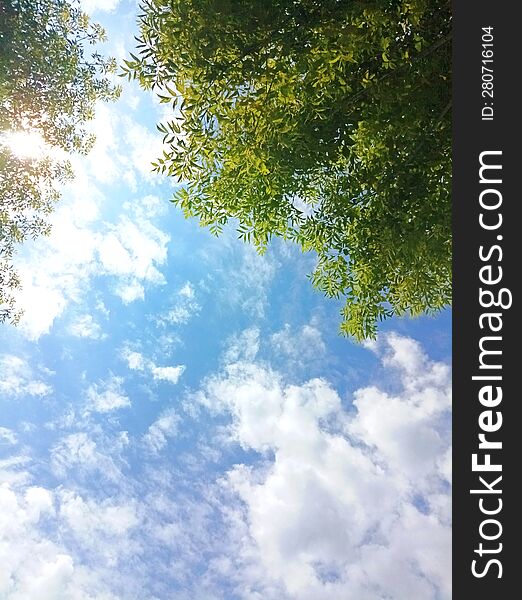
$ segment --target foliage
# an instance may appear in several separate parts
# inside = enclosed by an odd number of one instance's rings
[[[60,182],[71,175],[68,165],[53,158],[49,155],[35,158],[14,152],[9,141],[13,133],[39,134],[47,145],[66,151],[87,152],[94,141],[86,132],[85,123],[92,118],[95,101],[115,99],[119,90],[110,83],[108,74],[115,70],[115,60],[102,58],[94,46],[105,39],[104,30],[80,10],[78,2],[63,0],[9,0],[0,2],[0,322],[7,320],[16,321],[20,314],[16,310],[13,292],[20,285],[12,263],[15,246],[30,237],[47,233],[49,229],[46,219],[59,195],[57,190]],[[90,44],[92,51],[86,50]]]
[[[161,101],[173,105],[172,119],[158,126],[169,148],[155,164],[155,170],[173,176],[184,184],[174,198],[187,217],[194,216],[218,234],[229,219],[237,219],[239,236],[263,251],[273,235],[297,242],[304,251],[316,251],[319,263],[311,276],[313,284],[328,296],[345,298],[341,331],[359,338],[376,335],[376,322],[394,314],[434,312],[451,302],[450,115],[451,18],[449,2],[426,0],[145,0],[141,5],[139,55],[125,62],[122,74],[138,80],[143,87],[155,89]]]

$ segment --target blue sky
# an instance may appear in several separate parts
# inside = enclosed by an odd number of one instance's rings
[[[125,83],[119,102],[98,107],[92,129],[98,141],[88,158],[73,157],[76,179],[66,186],[54,216],[52,235],[24,247],[16,261],[24,286],[18,300],[26,315],[18,327],[4,326],[0,332],[0,597],[11,600],[46,599],[346,600],[445,599],[451,597],[450,450],[451,318],[449,310],[434,318],[393,319],[383,325],[378,341],[359,345],[337,335],[340,304],[313,291],[307,279],[315,258],[277,240],[263,257],[238,240],[232,228],[216,239],[168,202],[174,189],[171,181],[151,174],[149,166],[161,150],[161,136],[154,126],[169,110],[134,85]],[[82,4],[108,31],[106,51],[121,60],[132,47],[137,6],[132,2],[85,0]]]

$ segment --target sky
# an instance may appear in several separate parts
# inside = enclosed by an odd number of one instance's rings
[[[406,600],[445,600],[451,598],[451,314],[385,321],[376,341],[358,344],[338,335],[340,303],[313,290],[307,277],[316,259],[277,239],[263,257],[238,239],[232,227],[217,239],[169,202],[175,188],[171,180],[152,174],[150,164],[161,152],[161,135],[154,126],[170,109],[133,83],[124,83],[120,100],[98,106],[91,128],[98,141],[88,157],[72,157],[76,178],[66,186],[52,218],[53,234],[24,246],[15,260],[24,285],[17,302],[26,311],[20,325],[0,328],[0,598],[10,600]],[[137,7],[133,1],[82,0],[83,8],[107,29],[106,52],[121,61],[132,49]]]

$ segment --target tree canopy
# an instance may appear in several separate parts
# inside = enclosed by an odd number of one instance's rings
[[[237,223],[239,236],[263,251],[273,235],[297,242],[304,251],[316,251],[319,260],[311,278],[314,285],[328,296],[346,298],[340,330],[357,338],[375,335],[377,322],[391,315],[439,310],[451,301],[451,223],[450,192],[451,126],[450,117],[451,21],[450,2],[425,0],[146,0],[141,4],[139,48],[124,65],[122,73],[157,91],[161,102],[173,104],[172,119],[158,125],[168,147],[154,165],[155,170],[175,177],[182,184],[174,199],[188,217],[194,216],[217,234],[231,218]]]
[[[12,261],[17,245],[25,240],[49,232],[47,218],[59,196],[58,185],[72,174],[66,162],[56,160],[49,155],[33,156],[17,152],[12,141],[26,134],[26,145],[39,138],[47,145],[69,152],[88,152],[93,140],[86,132],[85,123],[94,116],[95,101],[115,99],[119,89],[111,83],[108,74],[115,69],[115,60],[101,57],[95,46],[106,38],[103,29],[82,12],[76,0],[8,0],[0,3],[0,322],[19,318],[13,294],[19,283]]]

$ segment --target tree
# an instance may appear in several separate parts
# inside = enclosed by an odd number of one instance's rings
[[[230,219],[237,219],[239,236],[254,243],[261,253],[273,235],[297,242],[304,251],[316,251],[319,261],[310,279],[325,295],[345,298],[341,331],[359,338],[376,335],[376,322],[394,314],[433,312],[451,302],[450,118],[451,18],[449,2],[428,0],[146,0],[141,4],[138,55],[125,62],[122,75],[137,79],[144,88],[157,90],[161,102],[173,104],[172,120],[158,125],[168,148],[154,166],[155,170],[175,177],[183,184],[173,199],[188,217],[195,216],[217,234]]]
[[[79,9],[79,2],[64,0],[8,0],[0,3],[0,322],[19,319],[13,293],[20,284],[12,262],[17,245],[28,238],[48,233],[49,227],[46,219],[59,196],[59,183],[72,175],[67,162],[57,160],[50,155],[34,156],[16,152],[13,141],[22,139],[26,134],[25,144],[31,144],[40,138],[47,145],[68,152],[86,153],[94,141],[85,130],[85,123],[94,116],[94,106],[97,100],[109,100],[117,97],[119,89],[111,84],[108,74],[116,68],[114,59],[105,59],[93,47],[105,39],[104,30]]]

